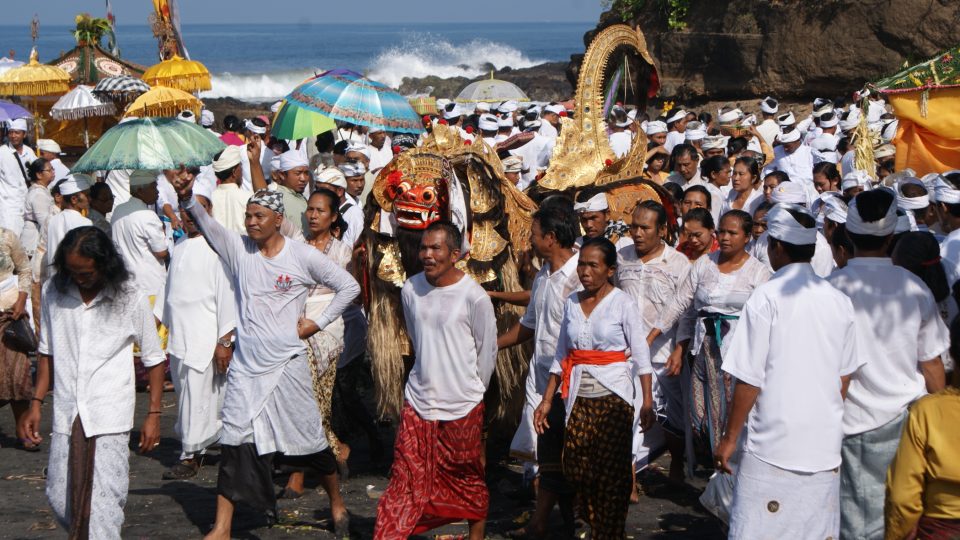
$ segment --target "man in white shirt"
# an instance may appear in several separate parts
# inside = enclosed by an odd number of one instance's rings
[[[369,135],[370,142],[368,146],[369,158],[369,170],[371,174],[375,175],[379,174],[380,170],[388,164],[393,158],[393,153],[391,139],[383,128],[371,128]]]
[[[772,162],[763,170],[763,177],[773,171],[782,171],[789,175],[791,181],[802,182],[806,185],[812,185],[813,179],[812,171],[814,164],[812,149],[803,143],[801,133],[797,128],[793,128],[788,131],[782,132],[778,135],[778,139],[781,144],[774,149],[774,156]]]
[[[675,183],[681,186],[684,190],[693,185],[702,185],[706,182],[701,178],[699,164],[700,157],[695,148],[691,145],[683,143],[676,146],[675,150],[673,166],[674,168],[665,181]]]
[[[718,470],[733,474],[730,463],[747,418],[747,432],[739,460],[730,520],[730,538],[837,538],[840,526],[840,478],[836,471],[841,462],[843,399],[851,376],[866,360],[857,353],[853,306],[849,299],[815,274],[811,265],[817,238],[816,219],[800,206],[779,203],[768,212],[769,258],[775,272],[768,282],[757,287],[744,307],[721,368],[737,380],[726,427],[716,451]]]
[[[884,528],[883,507],[886,471],[896,451],[909,404],[929,392],[937,392],[945,387],[945,376],[941,355],[949,346],[949,336],[931,292],[921,280],[908,270],[893,265],[887,254],[897,222],[895,195],[887,187],[859,193],[848,207],[846,229],[854,248],[854,257],[829,277],[830,283],[851,298],[856,311],[857,355],[866,362],[851,378],[843,419],[844,440],[842,449],[843,461],[841,473],[841,538],[876,538],[882,536]]]
[[[254,194],[242,187],[242,169],[241,164],[244,147],[230,145],[226,147],[214,161],[212,167],[219,184],[213,191],[211,195],[211,201],[213,208],[213,218],[227,229],[239,233],[245,232],[244,219],[247,201]]]
[[[426,228],[420,244],[420,259],[425,271],[408,279],[401,292],[405,324],[412,342],[415,361],[404,390],[405,401],[398,430],[390,481],[378,505],[374,539],[383,540],[405,538],[433,528],[464,519],[468,520],[471,540],[483,540],[489,497],[484,476],[484,459],[482,435],[484,414],[483,397],[495,368],[497,353],[497,325],[492,302],[482,287],[453,265],[461,256],[461,233],[451,222],[437,221]]]
[[[223,263],[207,243],[193,221],[185,211],[181,211],[181,218],[187,237],[176,244],[173,250],[166,284],[163,304],[155,306],[154,311],[169,331],[168,348],[171,376],[177,395],[178,414],[175,428],[180,440],[182,449],[179,461],[163,474],[163,479],[186,479],[196,475],[202,463],[195,454],[205,455],[207,447],[219,440],[221,426],[220,417],[223,387],[228,366],[233,354],[236,311],[232,279]],[[198,189],[195,193],[198,203],[210,214],[210,193]]]
[[[60,146],[53,139],[39,139],[37,142],[37,152],[38,156],[47,160],[53,168],[55,174],[53,180],[58,180],[64,178],[70,174],[69,168],[65,166],[60,158],[62,154]]]
[[[818,277],[826,278],[832,273],[836,266],[831,247],[825,236],[818,231],[816,237],[815,253],[810,263]],[[772,204],[784,203],[807,207],[807,193],[799,183],[788,180],[781,182],[772,188],[770,200]],[[772,262],[769,258],[769,232],[764,232],[748,249],[749,253],[772,269]],[[775,176],[782,173],[774,172]]]
[[[674,147],[685,142],[685,133],[687,112],[682,109],[678,109],[671,114],[666,120],[668,131],[664,145],[668,153],[671,153]]]
[[[27,128],[26,119],[15,119],[7,122],[8,145],[0,146],[0,226],[9,230],[19,237],[23,229],[26,194],[28,189],[28,178],[27,167],[36,157],[32,149],[24,144]]]
[[[338,168],[344,177],[345,187],[341,195],[341,204],[340,211],[348,225],[347,231],[343,234],[342,241],[351,246],[355,244],[362,234],[363,222],[362,202],[359,198],[364,189],[366,168],[361,161],[345,161]],[[330,184],[335,188],[339,187],[334,183]]]
[[[633,121],[628,117],[626,111],[621,107],[615,106],[611,109],[608,127],[610,131],[608,138],[610,146],[617,158],[621,158],[629,153],[632,145],[632,132],[628,130]]]
[[[63,239],[69,231],[81,227],[92,225],[92,221],[82,214],[89,208],[89,193],[92,186],[88,176],[83,174],[70,175],[60,186],[60,191],[62,198],[62,211],[50,218],[46,226],[45,263],[41,271],[41,277],[42,283],[55,272],[54,261],[57,249]]]
[[[129,441],[134,422],[135,391],[132,352],[134,343],[140,346],[142,363],[148,367],[150,384],[149,407],[140,432],[139,451],[145,454],[159,445],[164,356],[155,329],[155,322],[145,295],[132,286],[122,258],[107,235],[92,226],[71,230],[61,243],[56,275],[43,288],[36,388],[30,410],[22,419],[18,431],[35,444],[41,443],[41,406],[54,380],[53,423],[46,486],[47,497],[58,521],[69,530],[71,538],[120,538],[129,481]]]
[[[547,533],[547,521],[554,505],[559,501],[562,515],[569,529],[573,526],[573,491],[562,475],[561,461],[564,428],[562,399],[558,393],[555,398],[554,418],[550,419],[550,428],[538,438],[533,425],[533,412],[540,403],[548,381],[560,333],[564,304],[569,295],[582,288],[576,269],[577,259],[574,247],[576,218],[569,206],[555,204],[541,207],[533,216],[530,241],[536,255],[544,261],[533,282],[530,294],[530,302],[522,319],[497,339],[498,348],[505,348],[534,339],[534,351],[527,377],[533,381],[533,392],[528,392],[521,422],[511,444],[511,455],[529,461],[536,461],[540,470],[536,510],[523,532],[529,536],[542,537]]]
[[[229,539],[235,504],[241,501],[275,516],[276,500],[272,479],[274,453],[282,464],[316,469],[321,476],[321,484],[329,497],[336,537],[348,534],[349,516],[340,493],[335,461],[325,433],[321,413],[312,388],[312,377],[304,341],[336,320],[359,292],[359,286],[348,273],[312,246],[285,238],[279,231],[283,223],[283,198],[274,191],[261,189],[247,203],[246,236],[227,230],[206,213],[192,193],[192,181],[178,178],[176,185],[181,207],[185,209],[214,251],[226,265],[233,280],[237,299],[236,349],[228,371],[221,416],[221,460],[218,478],[216,523],[206,539]],[[302,318],[308,292],[319,284],[334,291],[334,297],[318,319]]]
[[[566,110],[561,104],[552,102],[544,107],[541,114],[542,123],[540,127],[540,135],[554,140],[558,137],[561,117],[566,115]]]
[[[605,193],[600,192],[592,195],[585,191],[578,196],[574,206],[574,210],[579,221],[581,229],[584,234],[576,239],[574,245],[579,249],[586,239],[592,238],[605,237],[609,239],[614,243],[618,250],[633,243],[627,232],[625,225],[621,222],[614,223],[609,218],[609,208]],[[623,225],[623,230],[619,231],[614,230],[618,225]]]
[[[498,134],[499,128],[497,116],[490,114],[481,114],[478,120],[478,127],[480,131],[480,136],[484,143],[491,147],[495,147],[498,142]]]
[[[687,279],[691,266],[687,257],[664,242],[667,231],[667,214],[663,205],[655,201],[642,201],[632,213],[630,231],[632,244],[618,250],[618,264],[615,284],[637,301],[646,331],[654,327],[659,315],[675,297],[680,284]],[[634,444],[634,463],[639,466],[644,465],[651,452],[661,448],[665,440],[671,455],[670,478],[681,483],[684,477],[684,404],[680,373],[682,361],[682,348],[677,348],[677,324],[667,332],[662,333],[648,345],[654,372],[652,388],[659,421],[656,429],[641,432],[639,424],[639,411],[641,403],[635,403]]]
[[[780,129],[775,119],[779,109],[779,104],[777,100],[768,96],[763,99],[760,103],[761,113],[763,120],[757,127],[757,130],[769,147],[773,147],[776,137],[779,133]]]
[[[166,278],[166,271],[164,263],[168,256],[168,245],[162,222],[155,212],[148,207],[158,202],[157,171],[145,170],[136,170],[130,176],[130,187],[131,199],[115,208],[112,217],[112,235],[119,251],[123,257],[137,287],[151,298],[151,304],[162,291]]]

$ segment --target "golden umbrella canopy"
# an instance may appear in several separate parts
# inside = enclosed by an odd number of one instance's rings
[[[173,57],[163,61],[147,69],[141,78],[151,86],[164,86],[190,92],[204,91],[212,88],[210,74],[206,67],[200,62],[184,59],[178,55],[174,55]]]
[[[38,63],[38,52],[34,48],[30,55],[29,63],[9,70],[0,75],[0,95],[29,96],[33,97],[50,95],[63,94],[70,90],[69,86],[70,76],[66,71],[57,67]],[[39,123],[36,100],[34,98],[35,136],[39,140]]]
[[[199,118],[202,107],[202,102],[190,93],[182,90],[160,86],[154,86],[130,104],[125,111],[125,116],[148,117],[173,117],[185,110],[190,110]]]

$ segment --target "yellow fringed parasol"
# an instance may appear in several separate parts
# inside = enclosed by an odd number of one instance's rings
[[[174,56],[147,69],[141,78],[151,86],[164,86],[189,92],[206,91],[212,88],[210,74],[206,67],[200,62],[184,59],[178,55]]]
[[[29,63],[16,68],[11,69],[0,75],[0,95],[25,96],[34,96],[34,123],[36,139],[39,139],[39,116],[37,112],[36,96],[63,94],[70,90],[69,86],[70,76],[66,71],[57,67],[38,63],[38,52],[34,48],[30,55]]]
[[[140,96],[128,106],[125,112],[125,116],[148,117],[173,117],[185,110],[190,110],[199,118],[203,104],[198,98],[183,90],[161,86],[155,86]]]

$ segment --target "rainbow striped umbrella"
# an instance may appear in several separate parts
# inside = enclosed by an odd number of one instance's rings
[[[421,133],[423,128],[421,119],[406,98],[384,84],[366,78],[352,71],[340,69],[326,72],[301,84],[284,98],[288,103],[316,112],[333,119],[385,130],[390,132]]]

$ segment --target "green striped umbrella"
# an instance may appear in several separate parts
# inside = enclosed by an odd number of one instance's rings
[[[277,112],[272,123],[271,134],[277,138],[289,140],[296,140],[305,138],[336,129],[334,120],[322,114],[305,108],[285,100]]]
[[[120,123],[107,131],[78,161],[71,172],[90,172],[104,170],[131,169],[177,169],[182,166],[191,167],[211,164],[215,155],[224,150],[227,146],[210,132],[194,123],[176,118],[158,118],[146,117]]]

